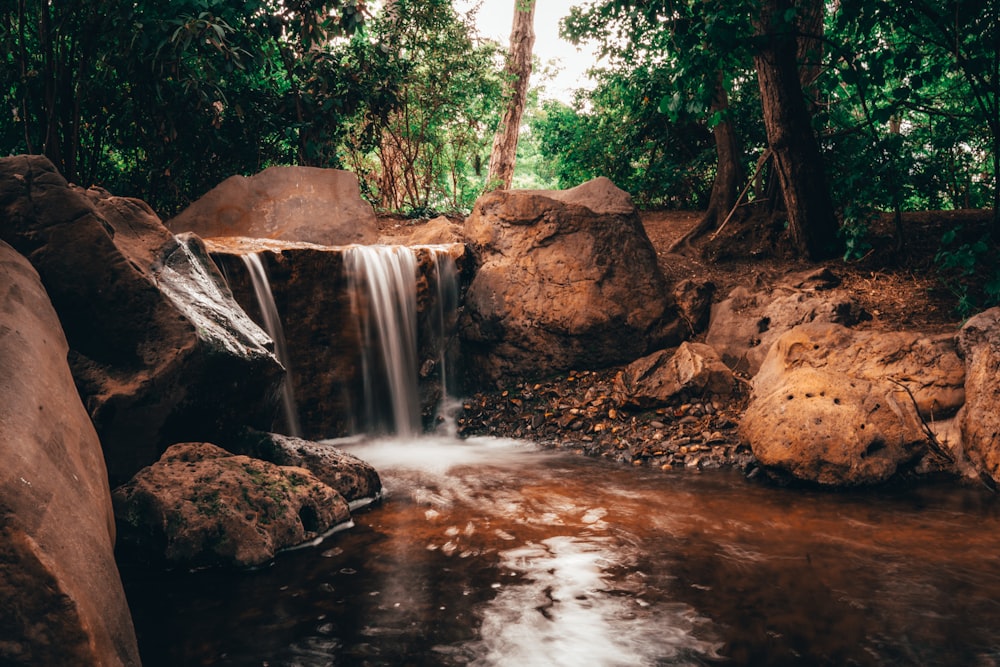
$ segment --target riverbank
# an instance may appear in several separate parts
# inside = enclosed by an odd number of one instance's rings
[[[754,458],[748,446],[740,443],[737,430],[748,396],[747,385],[741,381],[739,391],[732,397],[682,396],[672,405],[645,411],[626,410],[618,406],[612,398],[612,384],[618,368],[599,371],[574,371],[539,382],[525,382],[492,392],[479,392],[465,399],[456,420],[459,435],[463,437],[485,435],[533,440],[544,447],[608,459],[621,463],[664,469],[701,469],[731,466],[748,472],[754,465]]]

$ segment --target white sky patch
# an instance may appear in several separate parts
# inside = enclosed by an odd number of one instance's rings
[[[583,0],[536,0],[534,27],[536,35],[534,53],[544,66],[554,60],[553,67],[558,72],[553,80],[541,82],[533,75],[531,86],[545,85],[544,97],[571,103],[574,91],[581,88],[592,89],[593,85],[585,74],[597,61],[593,48],[586,45],[578,47],[559,37],[559,24],[561,19],[568,15],[571,7],[584,4]],[[477,27],[482,36],[496,40],[506,47],[509,43],[515,0],[483,0],[477,16]],[[463,14],[476,6],[478,0],[454,0],[455,10]]]

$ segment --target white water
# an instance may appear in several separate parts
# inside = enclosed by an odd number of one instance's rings
[[[492,586],[497,595],[475,611],[480,623],[476,640],[433,647],[443,664],[468,664],[482,667],[563,666],[625,667],[664,664],[691,665],[701,663],[696,656],[717,657],[718,643],[701,637],[709,623],[691,607],[679,602],[648,602],[642,597],[647,582],[624,573],[632,571],[640,554],[631,536],[624,540],[613,519],[622,509],[610,491],[592,487],[592,498],[566,494],[564,488],[553,488],[538,464],[546,460],[557,465],[562,456],[513,439],[476,438],[460,441],[444,436],[426,436],[416,440],[376,440],[345,446],[346,450],[375,465],[383,476],[386,503],[393,506],[416,506],[402,518],[382,520],[381,529],[425,536],[424,549],[458,560],[499,557]],[[379,594],[403,601],[425,574],[408,563],[394,562],[377,583]],[[413,521],[422,514],[422,526]]]
[[[417,262],[416,249],[404,246],[350,246],[344,254],[353,308],[358,317],[362,370],[364,379],[359,431],[372,434],[393,434],[402,438],[413,438],[421,432],[421,409],[418,382]],[[426,247],[433,255],[433,274],[430,278],[435,282],[434,312],[429,315],[431,333],[439,347],[438,362],[443,395],[447,404],[447,368],[445,348],[449,332],[454,330],[453,315],[457,306],[457,281],[454,261],[447,253],[432,247]]]
[[[403,246],[352,246],[344,253],[354,311],[359,317],[364,385],[362,431],[392,433],[407,437],[415,436],[419,431],[419,401],[417,393],[416,276],[416,259],[412,250]]]
[[[282,403],[287,435],[301,437],[301,431],[294,393],[294,389],[289,357],[283,331],[282,323],[277,310],[266,269],[258,253],[248,253],[240,256],[251,278],[258,304],[268,333],[274,342],[275,355],[286,371],[282,392]]]

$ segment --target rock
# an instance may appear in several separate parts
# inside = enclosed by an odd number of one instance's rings
[[[608,179],[599,178],[567,191],[495,191],[480,197],[465,224],[464,232],[481,262],[467,294],[460,328],[465,360],[475,383],[541,376],[572,368],[599,368],[630,361],[657,348],[679,342],[684,327],[678,318],[654,252],[629,195],[615,187]]]
[[[98,432],[112,483],[119,483],[158,458],[169,444],[181,440],[214,440],[222,443],[244,425],[266,430],[277,412],[274,397],[284,372],[266,346],[271,342],[232,299],[224,282],[195,236],[176,240],[144,202],[111,196],[98,188],[85,191],[68,185],[43,156],[20,156],[0,159],[0,236],[28,257],[40,275],[61,320],[70,347],[69,362],[81,396]]]
[[[684,279],[676,284],[673,290],[673,295],[676,302],[678,311],[687,326],[690,336],[700,333],[706,329],[710,320],[712,302],[716,289],[715,283],[709,282],[695,281],[690,279]]]
[[[174,566],[221,566],[251,567],[268,563],[279,550],[311,540],[349,518],[348,504],[342,496],[304,468],[276,465],[246,456],[233,454],[208,443],[182,443],[170,447],[158,462],[142,470],[131,480],[113,492],[114,507],[123,546],[142,556]]]
[[[107,475],[98,438],[78,395],[66,360],[68,346],[55,312],[33,267],[7,244],[0,241],[0,458],[0,603],[0,665],[138,665],[139,658],[135,634],[114,557],[115,532]]]
[[[324,245],[372,244],[377,241],[377,220],[372,206],[361,198],[357,177],[349,171],[296,166],[274,166],[250,177],[231,176],[166,223],[173,232],[193,232],[204,238],[239,236],[309,242]]]
[[[708,394],[728,396],[733,393],[735,378],[712,347],[701,343],[684,342],[672,353],[662,350],[631,363],[618,373],[614,382],[614,397],[620,405],[642,409],[646,409],[670,405],[682,392],[697,396]]]
[[[794,289],[784,286],[772,290],[754,293],[743,287],[734,288],[726,299],[713,306],[705,342],[717,350],[725,363],[734,370],[752,375],[756,373],[773,343],[784,333],[793,327],[808,322],[834,322],[851,325],[861,320],[871,318],[844,291],[833,289],[820,293],[815,290]]]
[[[379,243],[391,245],[396,244],[411,246],[434,245],[442,245],[464,243],[463,228],[461,224],[452,221],[445,216],[439,216],[420,225],[414,225],[406,234],[385,235],[379,238]]]
[[[225,238],[206,241],[214,260],[226,274],[236,299],[258,322],[262,322],[253,287],[241,256],[256,251],[270,276],[270,286],[280,316],[290,358],[289,363],[303,435],[307,438],[322,439],[351,434],[364,425],[364,369],[361,357],[361,313],[357,305],[367,303],[367,298],[353,299],[349,287],[350,279],[344,248],[240,238]],[[418,378],[425,424],[432,423],[441,394],[439,362],[442,319],[439,315],[442,298],[435,262],[442,263],[438,253],[446,254],[457,268],[459,286],[468,284],[473,261],[462,243],[445,246],[413,248],[417,263],[416,292],[417,342],[417,366],[435,371]],[[454,340],[455,316],[452,312],[444,324],[449,340]],[[450,358],[457,356],[457,350],[451,350]],[[260,431],[274,430],[256,427]]]
[[[937,419],[951,417],[963,402],[963,375],[952,337],[911,333],[856,332],[835,324],[813,323],[796,327],[777,340],[753,381],[753,396],[739,429],[762,465],[789,473],[796,478],[828,485],[856,485],[883,482],[914,462],[927,450],[929,439],[921,413]]]
[[[1000,482],[1000,382],[997,371],[1000,366],[1000,308],[992,308],[969,319],[960,330],[958,344],[965,363],[966,379],[965,385],[966,403],[959,417],[963,443],[968,456],[976,467],[996,482]]]
[[[348,501],[376,498],[380,493],[382,487],[378,472],[366,462],[331,445],[273,433],[265,433],[248,431],[243,438],[244,451],[250,455],[278,465],[301,467],[310,471],[322,482],[336,491]]]

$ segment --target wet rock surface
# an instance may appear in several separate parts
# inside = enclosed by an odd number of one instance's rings
[[[247,456],[234,454],[208,443],[181,443],[171,446],[156,463],[142,470],[130,481],[113,492],[112,496],[121,542],[128,551],[145,560],[186,567],[223,566],[252,567],[268,563],[280,549],[297,545],[314,538],[350,517],[347,501],[305,468],[277,465]]]
[[[745,381],[739,381],[731,396],[719,396],[709,393],[693,395],[682,392],[665,405],[643,410],[624,409],[613,397],[616,368],[600,371],[572,371],[545,380],[520,382],[496,391],[475,393],[465,400],[457,419],[458,433],[463,436],[483,435],[530,439],[544,447],[609,459],[630,465],[655,467],[666,470],[681,468],[700,469],[733,466],[749,471],[754,467],[754,459],[748,446],[740,443],[737,429],[746,400]]]
[[[146,203],[116,196],[96,188],[85,190],[68,184],[46,158],[39,156],[19,156],[0,159],[0,236],[29,260],[39,274],[69,342],[68,360],[79,392],[100,439],[112,485],[123,482],[144,466],[153,463],[171,443],[206,439],[220,443],[243,426],[266,429],[277,408],[273,398],[284,371],[264,345],[269,339],[241,311],[197,239],[176,240]]]

